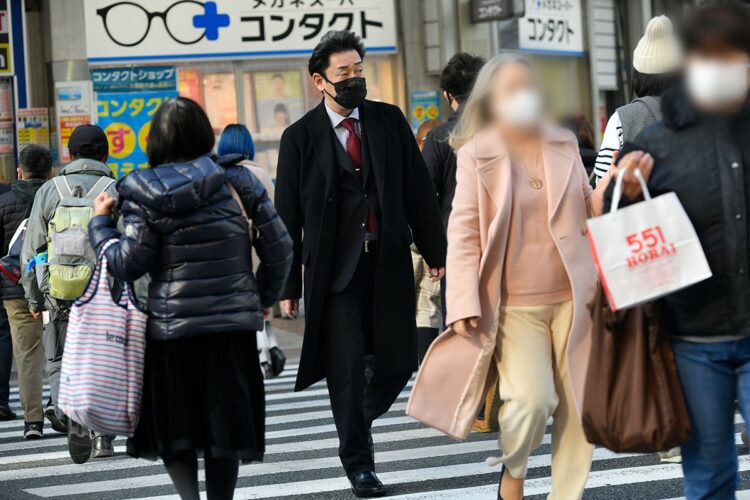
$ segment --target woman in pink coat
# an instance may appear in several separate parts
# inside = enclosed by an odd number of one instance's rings
[[[529,454],[542,443],[548,418],[552,416],[552,486],[550,498],[569,499],[581,497],[590,468],[593,446],[587,442],[575,407],[581,396],[588,361],[590,317],[587,305],[594,293],[596,274],[584,231],[587,214],[597,210],[606,181],[593,193],[573,134],[543,121],[544,102],[531,63],[520,55],[497,55],[482,70],[450,142],[458,151],[457,187],[448,229],[447,322],[451,327],[434,342],[419,372],[407,410],[410,415],[458,439],[465,439],[488,390],[498,382],[502,404],[499,415],[501,457],[487,461],[504,465],[497,497],[507,500],[521,499]]]

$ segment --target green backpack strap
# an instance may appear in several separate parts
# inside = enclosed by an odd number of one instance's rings
[[[108,177],[100,177],[94,185],[89,191],[85,198],[93,201],[102,193],[108,189],[111,184],[115,182],[115,180]]]

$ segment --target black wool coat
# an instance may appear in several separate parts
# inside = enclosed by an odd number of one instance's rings
[[[683,89],[674,88],[662,97],[663,121],[644,130],[632,143],[625,143],[619,158],[634,150],[648,151],[656,160],[648,184],[650,194],[655,197],[672,191],[677,195],[695,229],[712,272],[712,277],[660,299],[671,335],[686,337],[750,336],[750,208],[750,99],[743,109],[731,116],[722,117],[702,114],[693,105]],[[610,183],[604,205],[610,207],[614,183]]]
[[[378,193],[381,214],[374,310],[375,370],[387,373],[407,373],[416,369],[415,293],[410,246],[413,239],[428,264],[436,268],[444,267],[447,243],[435,190],[411,130],[401,110],[389,104],[366,101],[359,109]],[[305,333],[296,389],[302,390],[325,377],[325,334],[322,323],[325,300],[330,288],[336,241],[337,199],[337,166],[330,121],[323,102],[288,128],[282,136],[277,169],[276,196],[277,208],[294,242],[294,256],[291,273],[282,298],[295,299],[302,297],[303,266],[306,313]]]

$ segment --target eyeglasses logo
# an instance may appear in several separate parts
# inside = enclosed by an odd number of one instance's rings
[[[141,5],[130,1],[122,1],[97,10],[97,14],[101,17],[107,34],[114,43],[124,47],[131,47],[139,45],[148,35],[155,17],[161,19],[169,36],[176,42],[185,45],[192,45],[204,39],[214,41],[218,39],[220,29],[230,26],[230,15],[219,13],[216,2],[212,1],[203,2],[195,0],[180,0],[169,6],[166,10],[159,12],[151,12]]]

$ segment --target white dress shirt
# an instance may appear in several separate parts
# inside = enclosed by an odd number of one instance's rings
[[[361,125],[359,119],[359,112],[358,108],[355,108],[348,117],[340,115],[329,107],[327,101],[324,101],[325,108],[332,125],[334,131],[339,141],[342,145],[345,151],[347,150],[347,140],[350,132],[341,123],[348,118],[353,118],[356,122],[355,130],[356,130],[358,136],[361,137]]]

